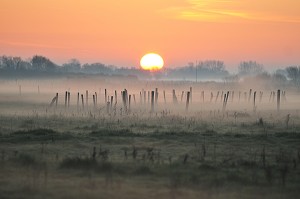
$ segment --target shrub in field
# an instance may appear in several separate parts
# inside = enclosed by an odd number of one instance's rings
[[[70,158],[64,158],[60,164],[60,168],[71,169],[93,169],[97,167],[98,166],[97,162],[93,159],[91,158],[87,158],[74,157]]]

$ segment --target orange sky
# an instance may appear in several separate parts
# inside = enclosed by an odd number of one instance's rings
[[[165,60],[166,66],[172,67],[184,65],[191,61],[211,59],[217,59],[224,60],[228,68],[235,68],[238,63],[243,60],[256,60],[268,67],[273,66],[277,67],[300,63],[300,0],[294,0],[159,0],[75,0],[0,0],[0,55],[6,54],[26,58],[36,54],[45,55],[57,63],[65,62],[71,58],[78,58],[82,63],[98,61],[104,63],[130,67],[139,65],[139,60],[144,53],[153,51],[162,55]]]

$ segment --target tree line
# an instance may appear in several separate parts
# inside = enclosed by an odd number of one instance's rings
[[[66,74],[95,74],[112,75],[135,76],[139,78],[150,78],[154,76],[157,78],[164,78],[184,80],[207,79],[223,79],[229,82],[234,82],[246,77],[255,77],[265,79],[269,79],[271,78],[280,81],[284,81],[289,80],[296,85],[300,86],[300,66],[288,66],[278,70],[272,75],[265,70],[263,65],[254,61],[243,61],[237,66],[238,70],[237,74],[229,74],[223,61],[217,60],[211,60],[201,61],[194,63],[191,62],[184,66],[173,68],[166,68],[154,74],[149,72],[132,67],[133,68],[118,67],[111,65],[106,65],[102,63],[81,64],[79,60],[75,59],[71,59],[66,63],[59,65],[55,63],[48,58],[40,55],[36,55],[29,59],[25,60],[20,57],[4,56],[0,56],[0,75],[6,75],[8,74],[12,76],[16,74],[22,75],[27,74],[33,75],[42,73],[45,74],[61,75]]]

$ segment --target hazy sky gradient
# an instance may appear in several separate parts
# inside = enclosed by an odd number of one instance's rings
[[[0,54],[28,57],[37,54],[44,55],[59,63],[65,62],[71,58],[78,58],[82,63],[99,61],[104,63],[125,66],[138,66],[140,58],[147,52],[157,52],[164,57],[166,65],[172,67],[184,65],[191,61],[211,59],[217,59],[224,60],[228,68],[235,68],[239,61],[246,60],[255,60],[269,67],[275,67],[300,64],[300,0],[294,0],[162,0],[143,1],[139,0],[118,0],[112,1],[100,0],[0,0]]]

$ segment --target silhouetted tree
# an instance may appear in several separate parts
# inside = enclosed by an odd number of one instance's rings
[[[205,60],[207,61],[202,61],[198,63],[196,67],[201,70],[205,71],[206,69],[206,71],[217,72],[222,72],[226,71],[225,69],[225,65],[223,61],[215,60]]]
[[[73,59],[69,60],[69,62],[62,65],[62,70],[65,72],[71,72],[73,73],[80,72],[81,68],[81,63],[76,59]]]
[[[244,61],[240,63],[238,67],[238,74],[241,76],[252,76],[260,74],[264,72],[264,70],[263,65],[258,63],[255,61]]]
[[[101,63],[94,63],[90,64],[84,64],[83,67],[82,71],[86,73],[93,74],[101,73],[104,74],[112,74],[113,72],[113,68],[111,67],[109,67]]]
[[[184,67],[180,67],[172,69],[168,69],[167,74],[169,77],[179,79],[193,79],[193,81],[196,77],[196,73],[197,71],[197,76],[199,79],[208,78],[222,78],[229,75],[228,71],[226,71],[224,62],[223,61],[215,60],[207,60],[205,61],[201,61],[196,64],[196,66],[193,62],[188,63],[188,65]]]
[[[289,66],[291,67],[287,67],[286,70],[288,78],[290,78],[293,83],[298,86],[300,85],[300,66],[296,67],[298,66]]]
[[[19,57],[15,57],[1,56],[0,59],[0,69],[8,71],[23,70],[27,70],[31,68],[31,64],[30,63],[23,60]]]
[[[56,71],[57,67],[57,65],[55,64],[47,58],[45,57],[36,55],[36,56],[33,57],[31,61],[33,71],[34,70],[39,71],[52,72]]]

